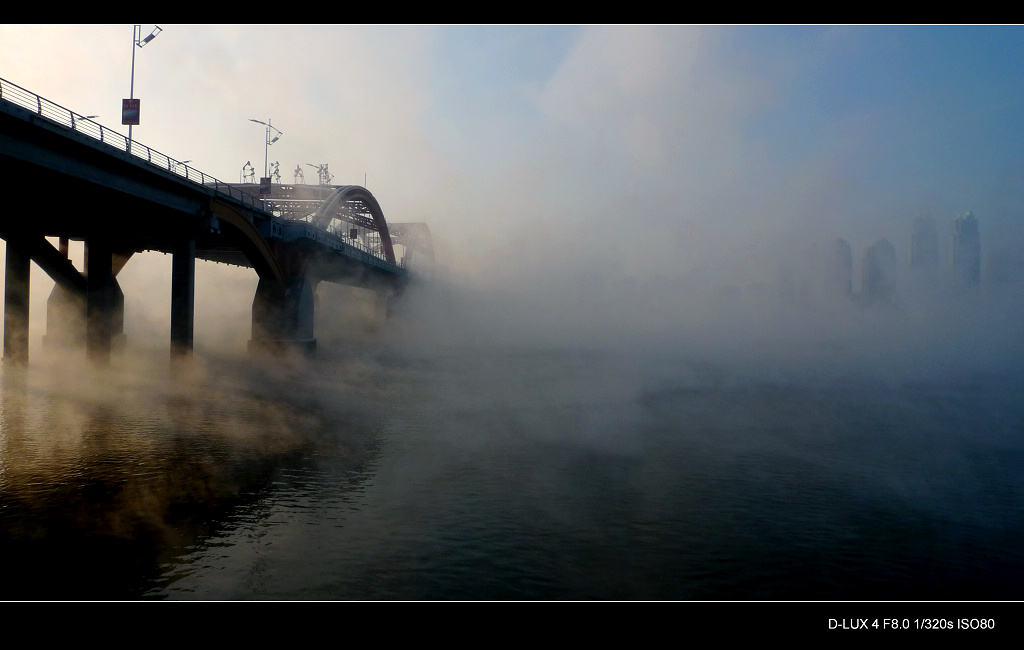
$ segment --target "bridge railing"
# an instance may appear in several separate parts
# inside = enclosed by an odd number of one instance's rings
[[[219,180],[134,140],[129,141],[128,137],[75,112],[8,81],[0,78],[0,98],[32,111],[51,121],[121,150],[146,161],[150,164],[240,201],[258,210],[263,211],[262,201]]]
[[[0,78],[0,100],[5,100],[32,111],[48,120],[135,156],[154,166],[182,177],[187,180],[239,201],[269,216],[273,216],[262,200],[245,191],[217,179],[134,140],[120,133],[93,121],[90,117],[79,114],[4,79]],[[382,249],[361,244],[357,246],[376,258],[383,259]]]

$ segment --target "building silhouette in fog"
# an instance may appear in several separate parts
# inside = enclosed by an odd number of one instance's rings
[[[934,268],[938,266],[940,258],[939,239],[935,219],[929,215],[924,215],[914,219],[911,237],[910,260],[910,266],[915,269]]]
[[[980,283],[980,240],[977,220],[970,211],[954,220],[952,247],[952,261],[957,278],[968,285],[976,285]]]
[[[843,238],[837,238],[831,242],[826,251],[824,277],[826,292],[832,296],[852,297],[853,260],[851,247]]]
[[[882,239],[866,249],[862,267],[862,298],[869,303],[887,302],[891,300],[895,292],[896,284],[896,270],[897,266],[895,248],[887,239]]]

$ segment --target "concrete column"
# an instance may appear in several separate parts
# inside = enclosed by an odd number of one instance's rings
[[[194,306],[195,284],[195,238],[184,238],[175,243],[172,253],[171,322],[171,359],[191,356],[194,345]]]
[[[377,290],[374,294],[374,305],[375,319],[378,324],[383,322],[390,318],[392,314],[392,303],[393,293],[389,290]]]
[[[87,303],[86,295],[75,292],[56,282],[47,301],[46,333],[43,339],[44,346],[83,346],[85,339]],[[110,289],[112,293],[111,318],[111,339],[113,348],[124,344],[124,295],[116,278],[112,278]]]
[[[111,283],[111,298],[112,302],[111,325],[111,332],[112,346],[117,349],[123,348],[126,340],[124,333],[124,294],[120,287],[116,276],[112,276],[110,281]]]
[[[87,249],[86,260],[87,287],[86,304],[86,353],[89,360],[98,364],[109,364],[110,359],[115,303],[113,287],[112,260],[112,252],[109,242],[103,238],[97,237],[86,242]]]
[[[82,345],[84,341],[86,304],[84,295],[70,290],[65,287],[58,281],[54,285],[47,300],[46,321],[46,332],[43,338],[44,346],[59,346]],[[58,251],[65,259],[69,259],[69,238],[59,236]]]
[[[314,335],[315,299],[315,280],[305,275],[291,278],[285,289],[272,280],[260,279],[253,302],[252,315],[252,338],[249,343],[250,351],[268,350],[275,351],[291,347],[310,354],[316,348],[316,339]]]
[[[252,322],[250,348],[253,347],[254,342],[274,340],[280,338],[283,333],[281,313],[284,301],[284,289],[272,280],[260,278],[253,300],[252,313]]]
[[[84,342],[86,306],[86,296],[68,289],[59,283],[55,283],[47,300],[46,319],[46,332],[43,338],[44,346],[82,346]]]
[[[315,294],[315,282],[307,275],[298,278],[294,278],[290,281],[286,294],[286,308],[288,312],[288,325],[291,331],[292,339],[304,345],[315,347],[315,307],[316,303]]]
[[[65,347],[85,346],[87,303],[87,289],[77,290],[58,277],[51,276],[56,281],[47,301],[46,333],[43,338],[43,345]],[[111,348],[116,348],[124,344],[124,295],[115,276],[131,256],[115,253],[112,257],[112,277],[110,281],[111,299]],[[58,250],[63,257],[68,258],[68,239],[61,237]],[[85,266],[88,273],[88,246],[85,246]]]
[[[28,363],[29,300],[31,259],[27,249],[16,241],[8,240],[6,246],[4,324],[4,360],[23,365]]]

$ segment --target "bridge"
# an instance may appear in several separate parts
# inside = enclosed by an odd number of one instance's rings
[[[0,176],[13,183],[0,218],[0,236],[6,243],[3,358],[16,363],[28,362],[29,280],[32,261],[56,282],[47,304],[47,339],[76,338],[66,327],[79,317],[88,359],[108,364],[113,343],[124,331],[124,298],[116,278],[132,255],[148,250],[172,254],[171,301],[171,356],[192,355],[196,258],[255,269],[259,279],[253,300],[250,350],[315,349],[314,315],[316,287],[322,280],[373,289],[384,302],[400,293],[411,279],[406,264],[417,250],[432,258],[429,230],[423,223],[388,224],[375,197],[365,188],[353,185],[272,185],[263,193],[259,185],[223,182],[0,78]],[[68,241],[84,241],[85,273],[76,270],[68,256]],[[396,245],[405,251],[404,257],[396,259]]]

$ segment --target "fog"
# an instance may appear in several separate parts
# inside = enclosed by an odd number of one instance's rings
[[[211,598],[785,598],[1020,596],[1020,370],[1024,365],[1024,33],[1020,27],[163,25],[159,37],[135,52],[134,95],[142,104],[133,139],[224,181],[239,182],[242,167],[279,163],[283,183],[329,163],[333,184],[366,184],[390,223],[427,223],[436,259],[414,258],[411,284],[386,306],[370,291],[321,282],[317,289],[316,355],[250,356],[254,270],[196,261],[194,355],[182,364],[170,360],[171,256],[137,252],[116,277],[125,298],[124,336],[106,367],[88,363],[83,348],[44,345],[52,279],[32,265],[29,368],[5,363],[0,378],[0,547],[19,560],[5,581],[8,597],[135,597],[158,582],[158,597]],[[120,100],[129,94],[131,25],[0,25],[0,77],[119,131]],[[57,189],[40,206],[102,220],[103,209]],[[270,147],[254,119],[271,121],[284,134]],[[71,261],[82,270],[83,243],[71,242]]]
[[[248,119],[271,119],[285,134],[268,152],[289,182],[294,168],[328,162],[336,183],[367,183],[390,221],[429,223],[439,263],[426,286],[413,285],[395,322],[381,329],[362,298],[345,309],[353,294],[322,285],[317,338],[338,343],[359,341],[371,333],[446,344],[596,348],[652,354],[711,354],[831,368],[840,362],[928,375],[932,366],[982,369],[1010,362],[1020,351],[1022,228],[1021,136],[1013,126],[1022,111],[1019,27],[705,27],[659,26],[483,27],[219,26],[164,25],[159,37],[136,53],[135,92],[144,106],[135,139],[225,180],[234,181],[246,159],[260,170],[263,131]],[[127,88],[129,26],[11,26],[0,27],[0,76],[116,129],[119,100]],[[202,353],[244,354],[255,277],[252,270],[197,264],[196,348]],[[127,340],[159,348],[169,339],[169,256],[138,253],[118,277],[126,298]],[[982,281],[972,288],[957,286],[946,250],[953,219],[969,210],[978,217]],[[896,250],[895,292],[882,304],[867,304],[861,288],[865,250],[885,238]],[[924,212],[936,218],[944,257],[929,279],[910,272],[911,221]],[[838,297],[823,288],[821,250],[840,237],[851,247],[851,295]],[[32,345],[42,337],[48,280],[33,268]]]

